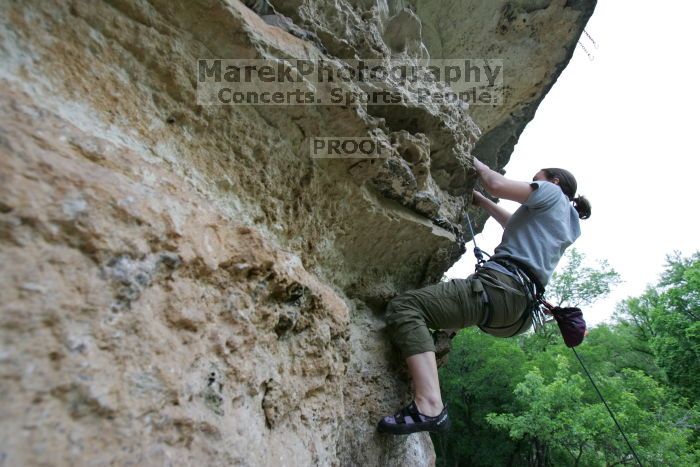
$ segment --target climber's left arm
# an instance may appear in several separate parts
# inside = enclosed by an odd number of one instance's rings
[[[488,212],[490,216],[496,220],[503,228],[505,228],[512,214],[510,213],[477,191],[473,191],[473,204],[482,208]]]

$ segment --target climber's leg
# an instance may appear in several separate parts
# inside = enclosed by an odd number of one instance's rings
[[[419,411],[424,414],[430,416],[436,416],[441,412],[444,407],[441,397],[435,352],[429,351],[407,357],[406,362],[415,387],[415,396],[414,400]]]
[[[408,434],[420,431],[440,432],[449,429],[450,423],[447,407],[443,405],[440,392],[435,352],[429,351],[410,356],[406,359],[415,387],[415,398],[411,403],[392,416],[386,416],[378,424],[378,431],[393,434]]]
[[[418,431],[442,431],[448,428],[450,423],[446,408],[442,402],[440,391],[435,354],[435,347],[429,329],[457,329],[480,323],[485,320],[486,306],[483,301],[483,286],[477,276],[473,275],[466,279],[455,279],[408,292],[392,300],[387,307],[386,321],[393,340],[398,346],[406,360],[415,388],[415,400],[393,416],[384,417],[379,423],[378,430],[394,434],[406,434]]]
[[[405,434],[420,431],[441,431],[447,429],[450,423],[446,408],[441,399],[435,354],[435,347],[429,329],[458,329],[476,324],[491,334],[506,338],[517,331],[522,332],[530,326],[531,318],[526,314],[527,300],[517,280],[505,274],[485,268],[465,279],[454,279],[405,293],[393,299],[387,306],[386,321],[389,333],[405,358],[415,386],[415,400],[394,415],[385,417],[379,423],[378,430],[394,434]]]
[[[388,305],[385,318],[390,336],[405,358],[425,352],[435,352],[435,347],[429,329],[459,329],[469,326],[479,324],[484,321],[487,307],[483,301],[483,286],[481,281],[475,274],[465,279],[454,279],[407,292],[394,298]]]

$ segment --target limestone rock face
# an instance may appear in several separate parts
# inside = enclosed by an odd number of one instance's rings
[[[411,399],[405,370],[384,334],[383,312],[387,301],[400,292],[437,281],[464,251],[463,218],[474,182],[471,159],[476,152],[498,169],[504,165],[520,132],[567,62],[595,1],[454,2],[453,16],[438,1],[306,0],[245,2],[270,18],[264,19],[238,0],[71,0],[64,2],[0,0],[0,283],[0,465],[431,465],[436,457],[427,434],[393,438],[376,434],[376,421]],[[335,64],[354,58],[418,60],[442,56],[504,58],[507,92],[502,107],[472,107],[431,101],[401,106],[202,106],[196,102],[196,65],[198,58],[321,58]],[[314,159],[309,156],[309,137],[338,135],[370,137],[392,149],[387,159]]]

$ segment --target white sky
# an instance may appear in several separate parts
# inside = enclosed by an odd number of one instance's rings
[[[687,255],[700,248],[698,210],[695,196],[700,185],[698,140],[700,135],[700,87],[698,83],[700,34],[696,19],[700,16],[700,2],[675,0],[661,3],[657,1],[601,0],[585,29],[599,45],[597,50],[584,34],[581,41],[594,56],[592,62],[580,46],[524,131],[505,171],[508,178],[529,181],[540,168],[553,166],[569,169],[577,177],[579,192],[592,202],[592,217],[581,221],[582,235],[574,245],[588,257],[589,262],[604,258],[621,274],[623,281],[608,298],[585,309],[584,316],[590,325],[609,319],[619,300],[642,293],[646,285],[656,282],[665,262],[665,255],[677,249]],[[490,253],[501,240],[502,228],[491,218],[476,239],[480,247]],[[467,252],[448,273],[448,277],[465,277],[473,271],[474,259],[470,242]],[[503,206],[512,212],[518,204],[504,201]]]

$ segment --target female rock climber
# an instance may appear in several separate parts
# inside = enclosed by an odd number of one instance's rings
[[[413,401],[394,415],[384,417],[378,424],[378,431],[393,434],[407,434],[420,431],[440,432],[449,428],[450,421],[440,393],[434,343],[429,329],[453,329],[476,325],[483,331],[498,337],[510,337],[523,333],[531,327],[533,303],[531,291],[534,283],[542,292],[565,250],[580,236],[579,219],[590,218],[591,208],[587,199],[576,195],[577,183],[573,175],[564,169],[550,168],[538,171],[531,182],[510,180],[474,158],[474,166],[486,190],[495,197],[515,201],[522,204],[512,215],[477,191],[473,192],[473,204],[484,209],[504,227],[504,234],[492,257],[475,273],[465,279],[455,279],[407,292],[393,299],[387,306],[386,319],[389,334],[405,359],[414,384],[415,396]]]

